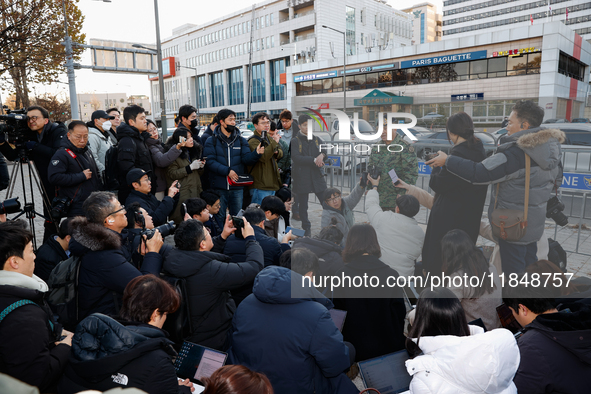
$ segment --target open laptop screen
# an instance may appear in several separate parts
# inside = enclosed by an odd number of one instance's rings
[[[227,357],[226,353],[205,347],[189,342],[185,341],[182,346],[175,362],[175,367],[177,375],[182,378],[189,378],[194,381],[200,381],[205,377],[209,377],[218,369],[224,366]]]
[[[376,388],[382,394],[390,394],[401,393],[409,390],[410,383],[413,378],[408,374],[405,363],[409,358],[408,354],[406,350],[402,350],[397,352],[360,362],[359,366],[363,380],[367,388]]]

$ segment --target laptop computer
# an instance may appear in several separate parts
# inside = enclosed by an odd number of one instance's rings
[[[361,375],[366,388],[376,388],[382,394],[393,394],[404,393],[408,391],[412,377],[408,374],[405,363],[410,357],[405,349],[397,352],[364,361],[358,363]]]
[[[199,393],[203,391],[204,387],[201,379],[210,377],[216,370],[224,366],[227,359],[227,353],[209,348],[193,343],[184,341],[175,362],[175,369],[178,377],[185,379],[188,378],[192,381],[195,388],[195,393]]]
[[[329,310],[329,312],[333,321],[338,329],[342,332],[342,331],[347,313],[347,311],[336,309],[335,310],[334,308]]]

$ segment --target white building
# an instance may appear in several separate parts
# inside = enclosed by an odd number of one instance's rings
[[[162,41],[163,57],[167,59],[164,82],[167,114],[174,114],[182,104],[191,104],[199,107],[202,122],[206,123],[219,110],[226,107],[236,111],[239,118],[246,117],[249,98],[248,92],[250,84],[251,115],[259,111],[266,111],[274,116],[287,107],[286,70],[291,65],[319,62],[343,56],[343,43],[345,37],[347,57],[371,52],[376,53],[411,44],[411,20],[408,14],[395,10],[383,0],[352,0],[345,2],[338,0],[269,0],[256,4],[256,8],[246,8],[199,26],[188,24],[173,30],[173,36]],[[152,102],[154,107],[159,101],[158,80],[152,78]],[[153,107],[154,116],[159,119],[160,108]],[[324,25],[337,30],[344,34],[322,27]],[[252,63],[252,73],[248,68]]]
[[[126,93],[110,93],[106,92],[100,93],[85,93],[77,94],[80,117],[82,121],[90,121],[92,113],[97,110],[105,110],[112,108],[117,108],[122,113],[126,106],[135,104],[141,106],[147,110],[147,116],[151,117],[151,107],[149,97],[144,95],[133,95],[128,97]]]
[[[412,44],[422,44],[428,42],[438,41],[442,39],[442,14],[437,12],[435,5],[425,2],[413,6],[402,10],[410,15],[412,20]]]
[[[443,0],[443,39],[450,38],[472,36],[483,32],[498,31],[513,27],[535,25],[547,22],[560,21],[567,25],[586,40],[591,40],[591,2],[587,0],[544,0],[540,1],[524,0]]]

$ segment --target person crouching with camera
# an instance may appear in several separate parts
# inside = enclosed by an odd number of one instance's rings
[[[52,202],[51,216],[55,220],[65,217],[84,216],[82,205],[93,191],[101,190],[102,185],[94,158],[87,145],[89,132],[84,122],[75,120],[70,123],[68,127],[67,138],[62,140],[61,147],[53,156],[48,167],[48,177],[50,182],[56,186],[57,196]]]

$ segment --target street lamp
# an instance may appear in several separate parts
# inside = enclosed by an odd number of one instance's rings
[[[200,111],[199,107],[200,107],[199,86],[198,78],[197,73],[197,68],[179,65],[179,67],[194,70],[195,74],[195,81],[196,101],[196,106],[197,112],[196,112],[198,120],[199,125],[201,126],[200,119]]]
[[[346,83],[346,33],[342,31],[333,28],[325,25],[322,25],[323,28],[326,28],[334,31],[338,33],[343,34],[343,36],[344,42],[343,40],[344,46],[343,51],[344,57],[343,62],[344,60],[343,69],[343,93],[344,91],[343,97],[344,101],[343,106],[343,112],[347,113],[346,112],[346,92],[347,88]]]
[[[163,74],[162,67],[162,52],[160,36],[159,21],[158,4],[158,0],[154,0],[155,19],[156,33],[156,42],[157,48],[155,52],[154,49],[145,47],[138,44],[131,45],[134,47],[146,49],[156,53],[157,54],[158,70],[158,75],[160,95],[161,119],[162,137],[165,141],[167,137],[166,112],[166,106],[164,96]]]

